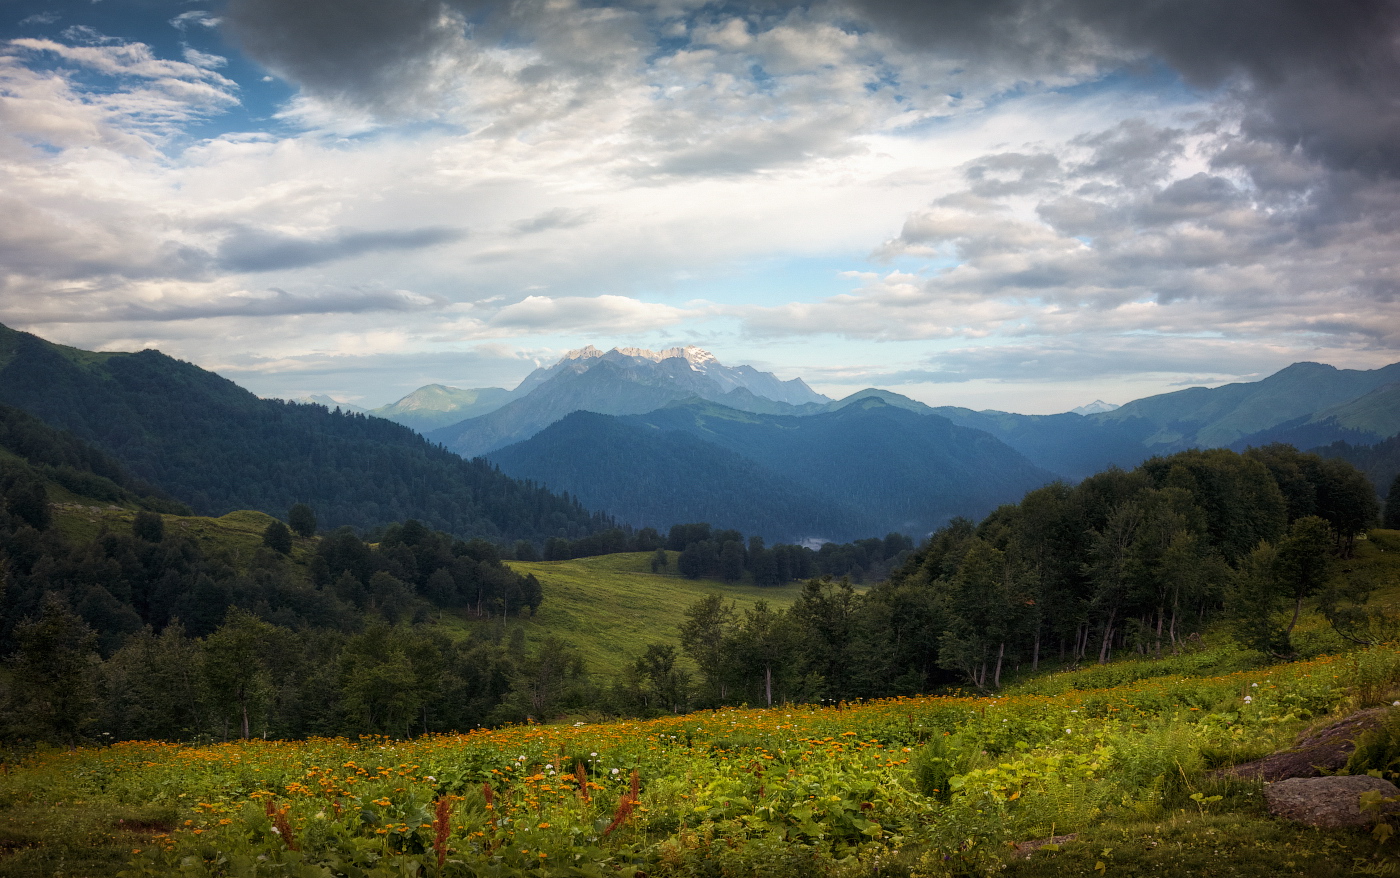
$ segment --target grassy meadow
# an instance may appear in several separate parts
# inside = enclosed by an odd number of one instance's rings
[[[800,594],[802,583],[793,582],[777,587],[755,586],[751,581],[689,580],[675,573],[677,552],[669,552],[669,567],[655,574],[651,570],[652,553],[626,553],[555,562],[506,562],[516,572],[535,575],[544,589],[544,601],[531,618],[512,617],[504,623],[508,631],[520,627],[532,642],[554,634],[579,648],[592,672],[607,676],[619,674],[650,642],[679,646],[678,626],[684,621],[686,609],[701,597],[714,592],[734,601],[742,611],[762,599],[776,608],[787,608]],[[500,620],[468,624],[501,625]]]
[[[1269,818],[1259,783],[1217,777],[1212,770],[1287,748],[1299,733],[1361,709],[1400,700],[1400,649],[1387,645],[1343,651],[1317,617],[1308,618],[1310,658],[1270,665],[1211,634],[1182,654],[1023,676],[1000,693],[893,698],[833,708],[722,709],[654,720],[519,726],[405,740],[374,738],[192,745],[146,742],[11,755],[0,767],[0,876],[634,876],[737,876],[1182,875],[1236,876],[1394,874],[1400,867],[1393,841],[1363,830],[1321,831]],[[651,575],[648,556],[518,565],[542,577],[548,599],[533,624],[590,638],[663,639],[662,625],[703,587],[723,588],[742,603],[771,593]],[[1358,559],[1388,584],[1379,600],[1395,599],[1398,535],[1381,533],[1361,547]],[[1062,837],[1025,857],[1016,844]],[[617,622],[601,632],[586,627],[600,616]]]

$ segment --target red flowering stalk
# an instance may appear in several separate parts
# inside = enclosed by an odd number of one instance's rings
[[[287,816],[290,809],[290,804],[280,809],[275,809],[272,814],[275,831],[279,834],[289,849],[295,851],[300,849],[294,839]],[[270,799],[268,805],[271,809]]]
[[[578,796],[587,803],[591,801],[588,791],[587,784],[587,774],[583,762],[576,763],[574,774],[578,783]]]
[[[434,847],[437,854],[440,869],[444,866],[447,853],[447,842],[450,831],[450,802],[448,797],[444,796],[438,799],[436,803],[434,826],[435,833],[434,840]]]
[[[620,798],[613,820],[602,834],[607,835],[619,827],[628,819],[640,798],[640,782],[638,769],[634,768],[631,774],[631,781],[629,791]]]

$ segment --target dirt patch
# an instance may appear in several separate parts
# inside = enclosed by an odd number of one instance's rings
[[[1303,733],[1292,748],[1272,754],[1261,759],[1220,769],[1212,773],[1216,776],[1255,779],[1271,782],[1292,778],[1320,777],[1326,772],[1334,772],[1344,767],[1355,749],[1357,739],[1365,732],[1380,725],[1386,708],[1373,708],[1350,715],[1337,723]]]
[[[1077,840],[1078,834],[1076,833],[1023,842],[1016,845],[1015,852],[1018,857],[1029,859],[1033,853],[1048,845],[1061,846]]]

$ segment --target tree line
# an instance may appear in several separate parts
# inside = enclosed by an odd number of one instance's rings
[[[1380,512],[1375,492],[1364,476],[1347,463],[1276,445],[1237,453],[1226,450],[1191,451],[1148,461],[1132,471],[1110,469],[1073,486],[1058,482],[1030,492],[1018,503],[1001,507],[978,524],[958,518],[936,532],[886,579],[862,594],[847,581],[811,579],[794,605],[783,612],[762,604],[743,611],[713,595],[692,605],[680,633],[684,651],[699,671],[681,704],[705,705],[849,699],[926,692],[954,683],[995,690],[1008,666],[1036,668],[1049,655],[1065,662],[1105,662],[1124,651],[1156,655],[1179,649],[1211,619],[1224,619],[1239,642],[1279,658],[1293,653],[1293,631],[1304,600],[1315,598],[1341,635],[1367,643],[1384,629],[1364,605],[1372,583],[1334,575]],[[675,687],[653,656],[636,667],[658,693]]]
[[[774,586],[820,576],[848,577],[858,583],[883,579],[915,548],[911,538],[898,533],[840,544],[827,542],[814,549],[808,545],[778,544],[768,547],[760,536],[746,537],[738,530],[713,528],[709,523],[673,524],[664,538],[655,528],[615,527],[574,540],[554,537],[545,542],[542,555],[529,541],[518,541],[510,549],[515,560],[562,560],[626,552],[654,552],[653,572],[669,571],[670,560],[667,551],[679,553],[675,571],[689,579],[707,578],[735,582],[749,574],[757,585]]]

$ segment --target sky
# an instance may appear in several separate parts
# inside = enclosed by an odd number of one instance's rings
[[[1256,380],[1299,360],[1369,370],[1400,359],[1400,2],[1272,0],[1009,0],[757,2],[518,0],[0,0],[0,322],[67,345],[100,350],[158,349],[226,376],[262,396],[323,395],[373,408],[427,384],[509,387],[574,347],[701,345],[729,365],[748,363],[836,397],[876,385],[931,403],[1049,414],[1099,399],[1116,403],[1194,385]]]

